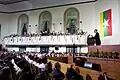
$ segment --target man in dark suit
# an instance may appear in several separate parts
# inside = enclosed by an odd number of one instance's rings
[[[94,30],[95,36],[93,38],[95,39],[96,45],[101,45],[100,35],[99,34],[97,29]]]

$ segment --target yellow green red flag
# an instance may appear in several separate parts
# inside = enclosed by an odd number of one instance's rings
[[[100,35],[103,36],[112,36],[112,12],[110,8],[109,10],[107,10],[103,12],[100,13]]]

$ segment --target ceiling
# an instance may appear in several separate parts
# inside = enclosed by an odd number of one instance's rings
[[[0,0],[0,4],[4,4],[5,5],[9,4],[16,3],[24,1],[30,1],[28,0]]]
[[[77,4],[81,4],[95,2],[98,0],[0,0],[0,12],[6,13],[15,12],[32,11],[30,10],[33,10],[42,9],[56,7],[64,6]],[[12,4],[15,3],[17,4]]]

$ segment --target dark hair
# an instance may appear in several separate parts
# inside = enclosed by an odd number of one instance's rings
[[[92,80],[92,78],[88,73],[86,76],[86,80]]]
[[[23,79],[21,80],[34,80],[34,75],[30,72],[25,72],[21,78]]]
[[[2,68],[0,72],[1,72],[0,76],[0,80],[12,80],[12,73],[9,67],[7,66],[3,68]],[[10,77],[10,75],[11,75],[11,76]]]
[[[47,65],[48,71],[50,74],[52,71],[52,63],[50,61]]]
[[[61,67],[60,63],[58,61],[57,63],[56,61],[55,66],[56,69],[60,69]]]
[[[94,31],[99,31],[96,29],[94,29]]]
[[[25,61],[23,60],[21,60],[17,62],[17,66],[22,69],[24,68]]]
[[[102,73],[107,75],[107,72],[104,72]]]

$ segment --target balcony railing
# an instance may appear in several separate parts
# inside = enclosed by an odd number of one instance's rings
[[[74,44],[79,45],[86,45],[87,44],[87,40],[86,35],[81,35],[83,36],[79,35],[61,35],[57,36],[43,36],[29,37],[10,37],[4,38],[3,42],[4,42],[5,45],[70,45]]]

